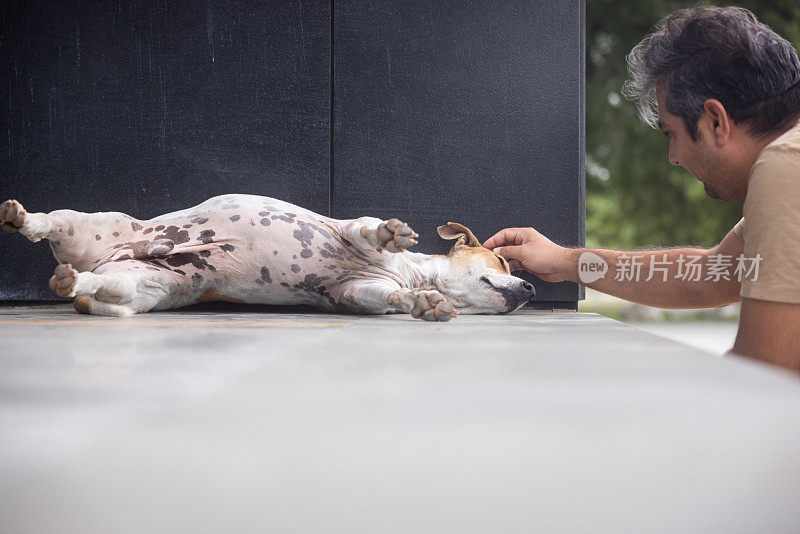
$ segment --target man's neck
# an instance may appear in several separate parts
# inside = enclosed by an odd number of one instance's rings
[[[770,134],[764,137],[754,137],[744,129],[741,132],[741,136],[738,150],[740,161],[740,168],[745,169],[747,173],[746,180],[749,180],[749,175],[751,170],[761,153],[766,147],[795,126],[794,124],[782,131]]]

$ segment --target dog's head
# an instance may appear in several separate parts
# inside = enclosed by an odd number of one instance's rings
[[[457,223],[450,222],[437,228],[441,238],[457,240],[447,255],[450,268],[449,273],[443,274],[437,281],[437,289],[462,313],[507,313],[518,309],[534,297],[535,293],[533,286],[528,282],[510,274],[508,262],[488,249],[484,248],[467,227]]]

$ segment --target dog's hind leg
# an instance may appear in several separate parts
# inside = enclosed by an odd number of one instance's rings
[[[92,272],[79,272],[69,264],[57,266],[50,280],[50,287],[57,295],[65,297],[75,297],[74,306],[78,312],[100,315],[129,316],[138,313],[143,313],[155,308],[162,309],[182,306],[191,302],[191,295],[181,289],[192,284],[184,281],[182,276],[167,269],[154,267],[149,263],[136,260],[124,260],[105,264]]]
[[[52,228],[52,224],[47,214],[43,213],[28,213],[18,201],[14,200],[8,200],[0,204],[0,224],[5,232],[10,233],[18,232],[27,238],[32,242],[37,242],[49,235]]]
[[[70,263],[81,271],[95,268],[97,260],[116,244],[136,240],[138,233],[143,227],[140,221],[123,213],[113,212],[86,213],[65,209],[52,211],[48,213],[29,213],[17,200],[8,200],[0,204],[0,224],[5,232],[18,232],[34,243],[44,239],[49,240],[52,251],[59,263]]]

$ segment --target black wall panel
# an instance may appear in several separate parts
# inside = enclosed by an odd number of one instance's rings
[[[120,210],[142,218],[190,206],[218,193],[237,192],[275,196],[326,214],[329,210],[330,82],[330,6],[328,2],[236,0],[130,0],[81,2],[77,0],[1,0],[0,5],[0,199],[17,198],[31,212],[67,208],[83,211]],[[55,263],[45,242],[34,245],[18,235],[0,237],[0,299],[53,299],[46,285]]]
[[[334,78],[333,215],[345,218],[368,214],[384,218],[395,216],[407,220],[421,234],[419,251],[444,253],[450,245],[437,237],[435,227],[450,220],[464,223],[482,240],[505,226],[533,226],[561,245],[582,245],[584,237],[583,103],[584,9],[583,0],[411,0],[400,2],[389,0],[336,0],[334,4]],[[538,301],[578,301],[581,288],[571,283],[548,284],[535,280]]]
[[[450,245],[436,237],[435,226],[452,219],[468,225],[482,240],[501,227],[530,224],[561,244],[583,244],[583,0],[446,0],[297,2],[293,0],[234,0],[0,1],[0,199],[17,198],[33,212],[69,208],[85,211],[120,210],[142,218],[185,207],[222,192],[242,192],[275,196],[342,219],[364,215],[406,218],[422,235],[419,251],[444,253]],[[54,298],[45,285],[55,263],[46,243],[30,244],[20,236],[0,236],[0,300]],[[544,284],[536,280],[539,301],[573,304],[581,296],[577,285]]]

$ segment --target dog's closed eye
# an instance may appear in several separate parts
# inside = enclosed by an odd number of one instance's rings
[[[505,271],[508,269],[508,265],[506,260],[500,256],[497,256],[501,266],[501,269]]]

